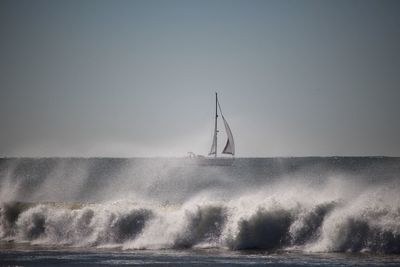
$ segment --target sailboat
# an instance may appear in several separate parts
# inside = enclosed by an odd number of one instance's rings
[[[233,135],[229,125],[222,112],[221,106],[218,99],[218,95],[219,94],[215,93],[215,125],[213,135],[213,139],[210,151],[208,154],[209,157],[200,156],[193,153],[189,151],[189,158],[194,159],[197,165],[225,166],[229,166],[233,164],[234,157],[235,153],[235,145]],[[227,136],[226,143],[221,153],[222,154],[230,154],[232,157],[222,157],[218,155],[218,132],[219,134],[218,126],[218,122],[219,114],[222,118],[225,129],[225,132]]]
[[[223,115],[222,110],[220,104],[218,100],[218,95],[219,94],[215,93],[215,98],[216,102],[215,107],[215,123],[213,139],[212,145],[209,154],[208,153],[209,156],[214,155],[214,158],[217,158],[217,140],[218,142],[217,136],[219,131],[218,130],[218,110],[219,110],[224,123],[225,129],[227,136],[227,140],[224,149],[222,150],[222,154],[228,154],[232,155],[232,158],[235,154],[235,146],[232,132],[230,128],[228,123]]]

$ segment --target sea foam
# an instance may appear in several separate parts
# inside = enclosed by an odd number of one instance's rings
[[[380,158],[297,158],[291,159],[238,159],[233,166],[226,167],[186,165],[185,160],[173,159],[9,159],[0,162],[0,238],[7,241],[37,244],[88,247],[119,247],[123,249],[158,249],[219,248],[235,250],[251,249],[280,250],[300,250],[310,252],[359,252],[400,253],[400,181],[398,177],[400,160]]]

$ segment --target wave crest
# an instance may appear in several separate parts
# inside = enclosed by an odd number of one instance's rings
[[[173,160],[88,159],[16,160],[0,161],[0,240],[38,244],[84,246],[94,247],[118,246],[124,249],[183,248],[221,247],[234,250],[253,249],[294,249],[315,252],[359,252],[400,253],[400,189],[398,161],[385,159],[338,159],[307,159],[254,159],[238,160],[238,165],[227,168],[183,167]]]

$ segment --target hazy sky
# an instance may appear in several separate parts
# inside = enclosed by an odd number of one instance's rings
[[[219,91],[221,105],[235,137],[237,156],[377,155],[400,156],[400,1],[222,1],[54,1],[2,1],[0,8],[0,156],[184,156],[188,150],[205,155],[211,147],[214,110],[214,92]],[[224,138],[221,131],[220,149]]]

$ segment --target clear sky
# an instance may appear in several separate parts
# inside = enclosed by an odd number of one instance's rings
[[[214,110],[214,92],[218,90],[222,107],[235,137],[237,157],[286,156],[377,155],[400,156],[400,1],[299,1],[223,1],[171,1],[167,0],[153,1],[39,1],[0,0],[0,156],[184,156],[188,150],[205,155],[211,147]]]

